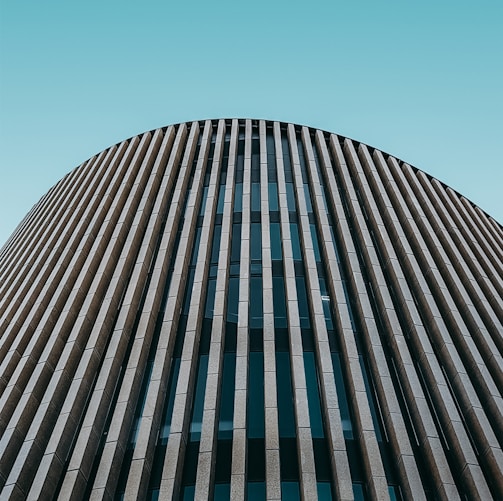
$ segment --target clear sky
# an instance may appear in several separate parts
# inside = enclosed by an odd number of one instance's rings
[[[503,4],[502,0],[343,1],[262,1],[168,1],[89,0],[81,2],[46,0],[0,0],[0,246],[35,202],[68,171],[110,145],[141,132],[172,123],[207,118],[232,117],[266,118],[304,124],[349,136],[390,153],[422,169],[459,191],[503,223]]]

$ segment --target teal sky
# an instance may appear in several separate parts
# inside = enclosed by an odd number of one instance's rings
[[[0,0],[0,246],[35,202],[68,171],[108,146],[140,132],[176,122],[217,117],[253,117],[295,122],[336,132],[384,150],[420,168],[459,191],[503,223],[503,1],[452,1],[277,1],[188,1],[184,2],[91,0],[85,2]]]

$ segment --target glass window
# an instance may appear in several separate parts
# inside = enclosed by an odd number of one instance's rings
[[[205,211],[206,203],[207,200],[208,186],[204,186],[200,209],[199,214],[199,216],[203,216]]]
[[[217,279],[213,278],[208,280],[207,290],[207,294],[205,310],[205,318],[212,319],[214,314],[215,290],[216,292],[216,280]]]
[[[297,223],[290,223],[290,228],[291,238],[293,257],[294,260],[302,260],[301,250],[300,243],[298,228],[298,227]]]
[[[252,260],[262,260],[262,252],[261,229],[261,223],[251,223],[250,233],[251,241],[250,243],[251,247],[250,251]]]
[[[185,293],[183,309],[183,315],[188,315],[190,304],[195,273],[195,268],[191,267],[188,272],[187,283]]]
[[[282,260],[282,247],[281,236],[280,223],[270,223],[271,252],[271,256],[272,260]]]
[[[349,294],[347,288],[346,280],[342,278],[341,282],[343,287],[346,304],[347,306],[353,332],[357,332],[355,320]]]
[[[200,441],[204,404],[204,400],[206,385],[208,362],[208,355],[200,355],[197,379],[192,412],[192,417],[190,429],[190,441]]]
[[[306,205],[307,210],[308,214],[312,213],[313,212],[312,207],[311,199],[309,190],[309,186],[306,184],[304,184],[304,190]]]
[[[153,367],[153,361],[149,360],[146,367],[142,383],[140,394],[136,408],[135,413],[134,420],[130,435],[129,446],[135,446],[140,426],[141,419],[146,400],[147,394],[148,389],[151,378]]]
[[[332,501],[332,496],[330,483],[328,482],[318,482],[317,485],[318,501]]]
[[[302,142],[302,140],[298,135],[297,138],[297,146],[300,164],[303,183],[306,184],[308,183],[307,172],[305,154],[304,150],[304,146]]]
[[[352,483],[354,498],[355,501],[365,501],[364,489],[362,484],[360,483]]]
[[[287,204],[288,210],[291,212],[295,212],[296,210],[295,197],[293,184],[291,183],[286,183]]]
[[[238,324],[238,314],[239,292],[239,277],[231,277],[229,280],[228,289],[227,321]]]
[[[262,274],[262,266],[261,262],[252,262],[250,266],[250,272],[252,276],[254,276],[252,275],[258,276]]]
[[[251,501],[266,501],[266,490],[264,482],[247,482],[247,499]]]
[[[266,146],[267,150],[268,160],[269,162],[269,157],[271,158],[271,162],[273,162],[270,166],[271,168],[276,166],[275,165],[274,159],[275,151],[275,142],[273,133],[272,129],[267,131],[266,140]]]
[[[277,328],[287,328],[287,316],[286,303],[284,282],[284,278],[281,276],[274,276],[273,279],[273,297],[274,319],[274,326]]]
[[[236,353],[225,353],[224,356],[221,389],[218,439],[232,438],[233,424],[234,396],[235,382],[235,377]]]
[[[217,276],[218,268],[218,264],[210,264],[209,271],[209,277],[212,278],[216,278]]]
[[[275,183],[269,183],[268,185],[269,203],[269,210],[272,211],[278,211],[279,209],[279,204],[277,188],[277,184]]]
[[[398,501],[402,499],[400,493],[399,494],[399,489],[397,486],[389,485],[388,488],[388,492],[390,497],[390,501]]]
[[[305,278],[297,276],[296,278],[297,292],[298,302],[300,321],[301,327],[306,329],[310,327],[309,308],[307,295],[305,282]]]
[[[212,246],[211,261],[209,261],[213,264],[217,264],[218,262],[220,246],[221,228],[223,227],[219,224],[218,224],[214,226],[214,230]]]
[[[281,482],[282,501],[300,501],[299,482]]]
[[[323,438],[324,434],[319,395],[318,379],[315,364],[314,352],[304,352],[304,362],[307,388],[309,413],[311,428],[311,433],[313,438]]]
[[[292,167],[291,168],[290,152],[289,143],[286,131],[282,130],[284,131],[281,131],[281,137],[283,158],[285,174],[286,175],[290,174],[290,178],[291,177]],[[288,183],[288,178],[287,181]]]
[[[382,443],[383,439],[381,431],[380,414],[376,408],[377,404],[375,400],[376,397],[370,384],[367,371],[365,362],[362,355],[359,355],[359,360],[363,376],[366,391],[375,431],[377,441]]]
[[[162,423],[161,424],[159,435],[159,441],[162,445],[166,445],[169,435],[174,402],[175,398],[175,393],[180,365],[180,357],[178,357],[173,359],[171,367],[171,374],[169,380],[169,385],[167,391],[167,403]]]
[[[247,443],[247,480],[250,482],[264,482],[265,480],[265,438],[248,438]]]
[[[242,183],[236,183],[235,187],[234,202],[234,212],[238,213],[242,212],[242,199],[243,187]]]
[[[218,202],[217,205],[217,214],[223,214],[225,198],[225,186],[223,183],[219,188]]]
[[[197,226],[196,231],[196,232],[193,243],[193,249],[192,253],[191,266],[195,266],[197,262],[198,251],[199,247],[200,240],[202,228]]]
[[[247,428],[248,438],[264,438],[264,377],[263,352],[249,352],[249,381],[254,383],[249,385],[248,394],[248,430]]]
[[[214,501],[226,501],[230,500],[230,484],[225,483],[227,484],[215,484],[214,491]]]
[[[253,277],[253,275],[250,279],[250,303],[249,307],[250,317],[250,327],[254,329],[263,327],[263,310],[262,277]]]
[[[260,172],[260,154],[259,156],[260,148],[259,139],[257,138],[252,140],[252,152],[251,159],[252,173]]]
[[[330,297],[327,295],[322,295],[321,298],[322,300],[322,304],[324,315],[326,326],[328,330],[332,330],[334,329],[330,307]]]
[[[254,211],[260,211],[261,209],[260,202],[261,204],[260,189],[260,184],[258,183],[252,183],[251,188],[251,210]]]
[[[326,326],[328,331],[334,331],[334,325],[330,303],[331,299],[327,287],[325,279],[325,269],[323,264],[321,261],[320,250],[316,227],[314,224],[310,224],[310,229],[313,243],[313,247],[316,261],[319,278],[320,293]],[[335,341],[333,336],[328,335],[331,345],[331,349]]]
[[[232,226],[231,252],[231,262],[240,262],[241,240],[241,223],[234,223]]]
[[[314,224],[310,224],[310,228],[313,245],[313,248],[316,262],[321,262],[321,258],[319,244],[317,234],[316,227]]]
[[[149,490],[147,494],[147,501],[157,501],[159,498],[159,489],[152,489],[154,490]],[[123,499],[123,497],[120,498]]]
[[[161,480],[163,468],[164,463],[166,454],[166,444],[160,444],[158,439],[155,449],[148,487],[147,500],[154,500],[158,499],[159,492],[159,488],[161,484]],[[119,477],[119,485],[121,482],[121,477]],[[90,496],[85,496],[86,500]],[[124,491],[125,489],[125,481],[124,483]]]
[[[183,489],[183,501],[192,501],[194,500],[195,492],[195,486],[185,486]]]
[[[293,399],[291,377],[290,357],[289,352],[276,352],[276,371],[277,385],[278,411],[279,429],[280,437],[295,437],[296,435]]]
[[[332,361],[338,399],[340,414],[341,414],[342,426],[345,440],[350,440],[354,438],[353,434],[351,417],[348,404],[347,393],[343,377],[340,358],[340,354],[332,351]]]
[[[331,467],[329,447],[330,448],[328,441],[324,438],[312,438],[316,476],[317,481],[321,483],[327,482],[329,485],[333,478],[333,472]]]
[[[232,453],[232,439],[222,439],[218,438],[216,446],[216,454],[214,478],[214,484],[229,484],[231,479]]]
[[[337,263],[340,265],[340,264],[341,263],[339,254],[338,247],[336,243],[334,232],[334,231],[331,225],[330,228],[330,230],[332,241],[334,245],[334,249],[336,256]],[[341,270],[341,277],[345,277],[344,276]],[[339,265],[339,270],[340,268],[340,266]]]

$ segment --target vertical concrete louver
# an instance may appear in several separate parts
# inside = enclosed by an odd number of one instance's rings
[[[102,151],[66,176],[32,209],[0,251],[0,486],[2,499],[160,499],[201,500],[500,499],[503,492],[503,298],[503,227],[446,185],[394,157],[360,143],[324,131],[278,122],[232,119],[182,123],[142,134]]]

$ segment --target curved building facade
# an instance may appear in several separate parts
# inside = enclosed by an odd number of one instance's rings
[[[2,499],[110,499],[251,500],[492,499],[503,494],[502,354],[503,350],[503,230],[498,223],[449,187],[398,159],[366,145],[320,130],[281,122],[229,119],[183,123],[141,134],[105,150],[69,173],[36,204],[0,251],[0,482]]]

